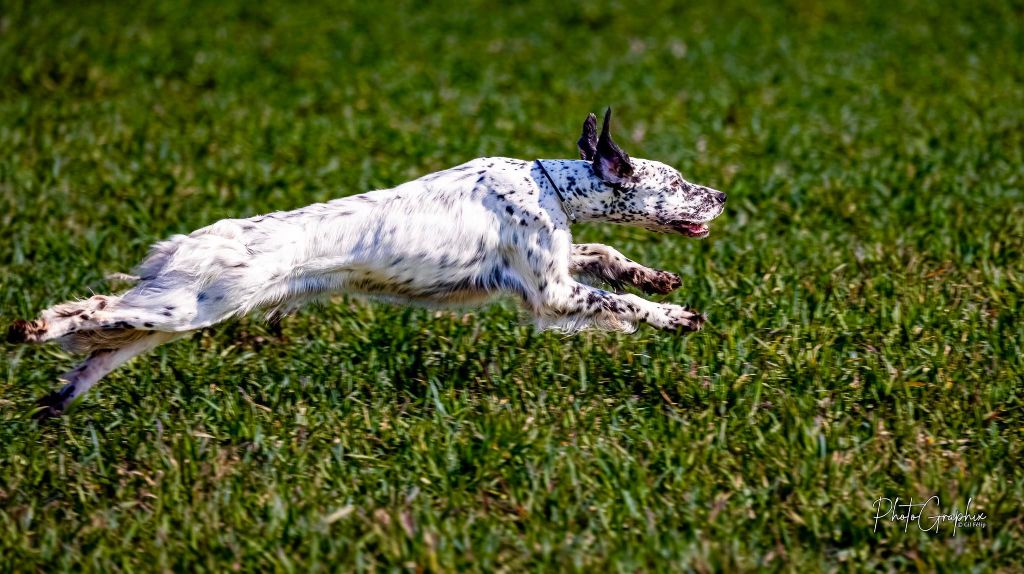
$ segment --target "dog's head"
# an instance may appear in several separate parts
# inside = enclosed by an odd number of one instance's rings
[[[605,114],[602,130],[599,137],[596,130],[597,125],[595,114],[589,114],[583,126],[583,133],[578,143],[581,158],[592,163],[593,172],[610,191],[610,199],[602,198],[602,218],[610,222],[634,225],[659,232],[676,233],[691,237],[706,237],[709,232],[707,223],[723,212],[727,194],[710,188],[687,182],[676,169],[656,161],[630,158],[612,139],[610,131],[611,108]]]

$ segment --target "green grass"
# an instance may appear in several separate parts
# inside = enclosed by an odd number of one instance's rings
[[[773,3],[601,4],[442,5],[165,3],[155,5],[8,3],[0,14],[0,325],[69,298],[110,290],[103,275],[132,268],[153,241],[228,217],[253,215],[392,185],[482,155],[571,158],[584,114],[615,106],[620,144],[632,155],[670,162],[693,180],[729,192],[728,209],[703,242],[610,226],[579,226],[577,240],[607,242],[643,263],[680,272],[686,285],[665,299],[703,309],[712,319],[704,333],[683,337],[642,329],[634,335],[535,333],[509,301],[470,312],[414,310],[342,299],[287,319],[280,340],[256,319],[224,325],[170,345],[108,377],[70,417],[37,427],[27,415],[74,359],[54,348],[2,348],[0,362],[0,571],[444,570],[449,571],[1019,570],[1024,567],[1024,328],[1024,7],[1018,2],[791,2]],[[920,499],[935,494],[946,511],[972,497],[988,528],[924,533],[889,525],[873,533],[871,502],[882,496]]]

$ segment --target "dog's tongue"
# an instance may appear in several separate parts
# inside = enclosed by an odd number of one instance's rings
[[[695,234],[700,234],[707,230],[706,226],[702,224],[690,224],[688,223],[683,225],[686,229]]]

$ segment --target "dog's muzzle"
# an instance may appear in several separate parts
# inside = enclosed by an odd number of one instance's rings
[[[672,225],[673,230],[681,234],[689,237],[702,238],[707,236],[710,232],[709,225],[700,223],[682,222]]]

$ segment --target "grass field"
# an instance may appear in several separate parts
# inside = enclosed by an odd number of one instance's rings
[[[532,4],[235,3],[2,3],[0,27],[0,326],[62,300],[110,290],[103,275],[132,269],[152,242],[230,216],[248,216],[397,184],[478,156],[572,157],[584,114],[615,106],[619,142],[631,155],[671,162],[690,179],[729,192],[729,205],[702,242],[612,226],[578,226],[577,240],[607,242],[643,263],[683,274],[685,287],[664,300],[694,306],[711,316],[705,332],[683,337],[643,328],[634,335],[537,333],[509,301],[469,312],[413,310],[341,298],[287,319],[279,337],[256,319],[229,324],[169,345],[108,377],[70,417],[38,426],[28,418],[34,402],[74,360],[55,348],[3,347],[0,359],[0,571],[385,570],[480,571],[1019,570],[1024,567],[1024,195],[1024,7],[1020,2],[795,2],[745,2]],[[873,522],[878,497],[927,498],[986,513],[986,527],[933,533]]]

